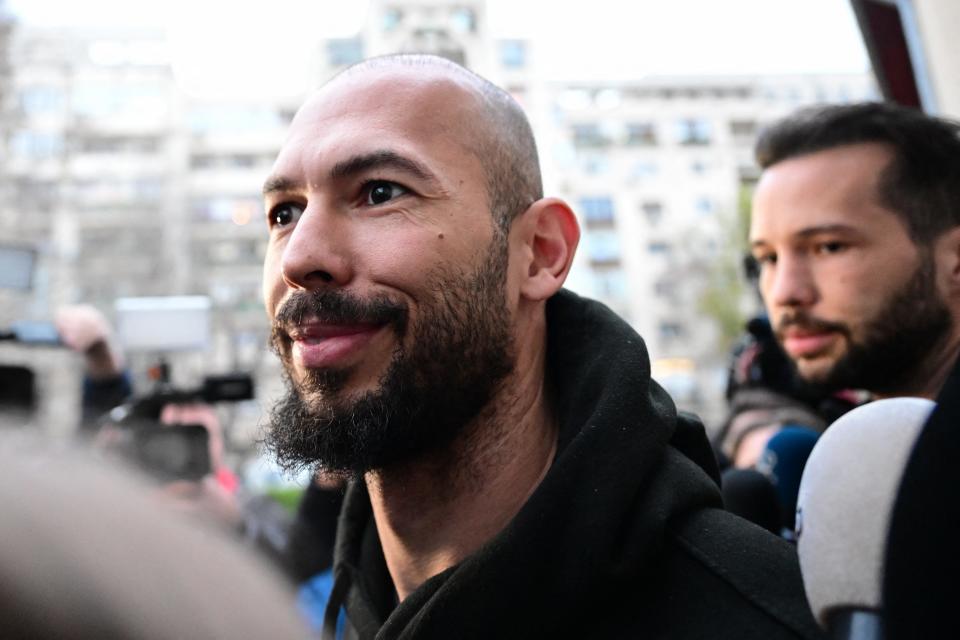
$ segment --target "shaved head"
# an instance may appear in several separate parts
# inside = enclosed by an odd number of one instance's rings
[[[331,80],[328,86],[347,79],[356,79],[366,73],[387,71],[393,68],[422,69],[425,75],[431,74],[444,76],[455,81],[475,98],[473,104],[464,104],[464,119],[469,118],[470,122],[464,142],[470,152],[478,158],[485,172],[486,189],[491,213],[500,232],[505,233],[515,217],[527,209],[530,204],[544,197],[537,151],[532,129],[521,107],[506,91],[471,71],[442,57],[422,54],[392,54],[363,61],[346,69]]]

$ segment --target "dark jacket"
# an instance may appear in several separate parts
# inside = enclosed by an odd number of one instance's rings
[[[722,510],[713,459],[701,425],[686,417],[679,418],[667,393],[651,380],[648,355],[641,339],[627,324],[601,305],[562,291],[547,303],[549,384],[561,424],[557,456],[545,479],[506,528],[463,562],[430,579],[399,605],[384,562],[364,483],[349,488],[339,527],[334,571],[335,583],[326,617],[332,623],[342,604],[348,619],[347,638],[711,638],[762,639],[819,637],[805,600],[794,550],[788,543]]]

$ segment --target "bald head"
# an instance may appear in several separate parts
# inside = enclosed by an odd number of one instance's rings
[[[479,160],[485,172],[486,188],[492,215],[499,229],[505,233],[514,218],[531,204],[544,196],[536,146],[531,127],[522,109],[508,93],[489,81],[459,65],[441,57],[421,54],[394,54],[369,59],[348,67],[325,85],[330,86],[346,80],[362,82],[364,75],[389,73],[393,70],[413,70],[425,79],[445,79],[455,82],[463,91],[462,117],[464,122],[462,141],[470,152]]]

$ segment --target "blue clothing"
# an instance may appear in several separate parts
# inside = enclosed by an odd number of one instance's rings
[[[326,607],[333,587],[333,578],[332,569],[328,569],[303,582],[297,593],[297,607],[312,630],[318,633],[322,631]],[[338,617],[336,631],[336,638],[343,638],[345,618],[345,610],[341,609]]]

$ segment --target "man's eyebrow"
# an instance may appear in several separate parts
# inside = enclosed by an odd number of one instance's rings
[[[357,155],[337,163],[331,170],[330,175],[332,179],[340,179],[352,176],[370,170],[382,168],[390,168],[411,174],[417,178],[438,187],[440,182],[433,172],[419,162],[390,150],[379,150],[374,152]]]
[[[802,229],[793,233],[793,236],[800,239],[805,239],[819,235],[832,233],[853,234],[859,234],[858,230],[851,226],[843,224],[825,224]],[[750,242],[751,249],[761,246],[765,246],[769,243],[761,237]]]
[[[843,224],[826,224],[805,228],[795,233],[795,235],[802,238],[805,238],[822,234],[833,233],[857,233],[857,230],[851,226]]]
[[[354,156],[335,164],[330,172],[330,178],[335,179],[341,179],[379,168],[392,168],[412,175],[421,180],[429,183],[436,188],[440,188],[440,182],[436,175],[419,162],[391,150],[380,150]],[[282,176],[272,176],[265,181],[262,190],[264,196],[279,192],[286,192],[303,190],[303,182]]]
[[[302,183],[282,176],[274,176],[268,178],[265,182],[262,189],[262,194],[266,196],[273,193],[280,192],[288,192],[298,190],[302,188]]]

